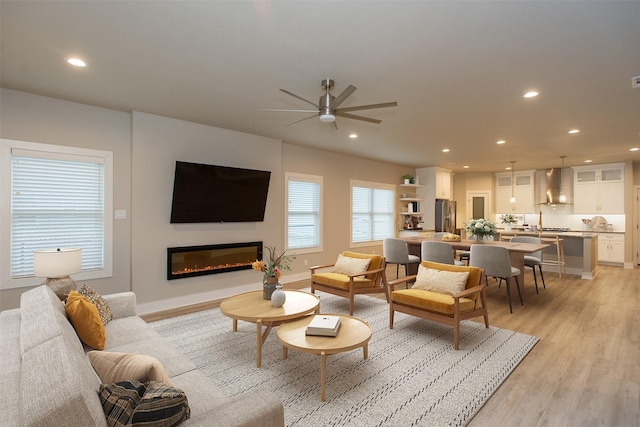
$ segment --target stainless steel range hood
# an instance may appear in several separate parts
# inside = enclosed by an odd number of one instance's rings
[[[558,168],[553,168],[536,172],[536,183],[538,186],[537,196],[538,194],[537,203],[540,204],[556,205],[563,204],[572,204],[572,171],[569,167],[564,169]],[[561,192],[565,197],[564,201],[560,199]]]

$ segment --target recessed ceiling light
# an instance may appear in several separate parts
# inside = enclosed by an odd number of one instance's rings
[[[355,133],[351,133],[349,136],[349,138],[354,139],[355,139],[359,136]]]
[[[463,167],[464,169],[468,169],[469,167],[469,165],[464,165]]]
[[[580,132],[580,130],[578,129],[571,129],[573,130],[569,130],[568,133],[571,134],[576,134]]]
[[[590,160],[586,160],[583,162],[587,163],[591,163],[593,161],[589,159]]]
[[[536,91],[530,91],[524,94],[525,99],[526,98],[532,98],[537,96],[540,94]]]
[[[501,145],[506,143],[506,141],[504,140],[498,140],[496,143],[496,144]]]
[[[449,150],[451,149],[445,148],[441,150],[443,151],[442,152],[446,153],[451,151]]]
[[[513,169],[509,166],[505,167],[505,170],[509,170]]]
[[[630,151],[639,151],[640,149],[639,147],[634,147],[629,150]]]
[[[86,65],[86,63],[82,60],[78,58],[72,57],[66,59],[67,63],[68,63],[77,67],[85,67]]]

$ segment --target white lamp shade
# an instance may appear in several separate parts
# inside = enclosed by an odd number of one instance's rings
[[[82,271],[82,252],[80,248],[74,248],[70,249],[54,249],[38,250],[34,251],[34,275],[38,277],[55,278],[65,277],[78,272]]]

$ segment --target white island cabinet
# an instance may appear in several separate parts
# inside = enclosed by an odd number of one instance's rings
[[[620,163],[618,164],[609,164],[573,167],[574,173],[574,214],[624,214],[624,164]]]

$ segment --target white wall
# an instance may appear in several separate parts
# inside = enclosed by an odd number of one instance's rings
[[[283,179],[281,171],[281,142],[276,140],[138,112],[133,112],[132,155],[133,168],[131,185],[132,191],[132,288],[136,293],[140,312],[151,312],[179,305],[192,304],[233,295],[244,290],[259,289],[263,275],[251,270],[246,270],[167,281],[166,276],[168,247],[255,241],[263,241],[265,245],[283,248]],[[264,222],[233,223],[169,224],[175,164],[175,160],[272,171]]]
[[[6,89],[0,89],[0,138],[112,151],[114,160],[114,191],[113,195],[114,209],[130,211],[131,153],[130,155],[131,121],[130,114]],[[130,214],[126,220],[114,220],[113,235],[114,248],[113,253],[113,277],[86,282],[100,293],[110,293],[130,290]],[[20,294],[30,288],[20,288],[0,291],[0,310],[19,306]],[[41,282],[43,278],[33,278],[34,286]],[[4,242],[10,236],[0,236],[0,240]]]

